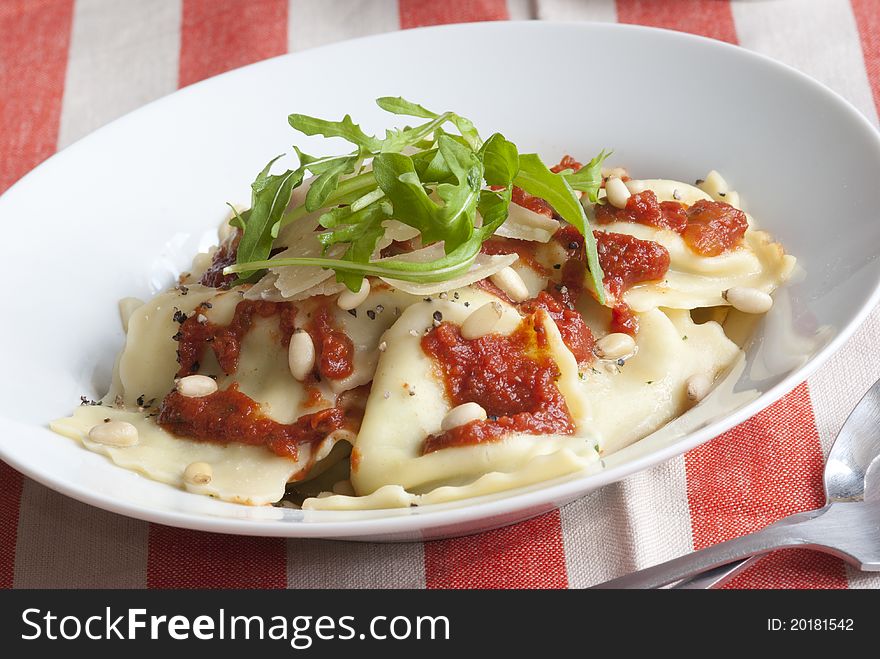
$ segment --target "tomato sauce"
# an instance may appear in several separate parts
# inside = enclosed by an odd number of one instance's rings
[[[281,340],[283,345],[287,345],[293,332],[296,309],[293,304],[251,300],[242,300],[236,307],[230,325],[220,326],[210,322],[199,322],[199,317],[205,310],[204,304],[197,307],[193,314],[182,322],[179,331],[174,337],[178,342],[178,358],[179,368],[176,377],[183,377],[197,372],[206,349],[209,345],[225,374],[232,374],[237,370],[242,340],[258,317],[267,318],[276,314],[280,314]]]
[[[519,262],[523,263],[542,276],[546,276],[546,270],[542,264],[538,262],[535,256],[535,249],[536,243],[532,241],[520,240],[496,236],[484,241],[481,248],[481,252],[488,255],[497,255],[516,254],[519,258]]]
[[[746,215],[742,211],[722,202],[700,200],[689,207],[677,201],[658,202],[654,191],[648,190],[630,196],[624,209],[617,209],[608,204],[596,206],[596,220],[599,225],[613,222],[626,221],[677,231],[692,250],[703,256],[716,256],[731,250],[740,244],[748,227]]]
[[[202,397],[189,398],[173,390],[164,399],[158,420],[160,426],[173,434],[198,440],[224,444],[232,442],[266,447],[281,457],[297,458],[300,446],[319,443],[330,433],[345,426],[347,422],[345,411],[336,407],[326,409],[301,417],[291,424],[281,424],[269,418],[263,414],[258,403],[233,387]]]
[[[684,204],[676,201],[670,201],[658,202],[655,192],[647,190],[630,196],[624,209],[619,209],[608,204],[596,205],[596,220],[598,224],[604,224],[627,221],[671,230],[681,233],[687,225],[688,219]]]
[[[570,169],[576,172],[584,166],[580,162],[576,160],[569,155],[564,155],[558,164],[550,168],[552,172],[557,173]]]
[[[634,337],[637,335],[639,327],[638,318],[627,304],[623,303],[619,303],[612,308],[611,320],[609,330],[612,333],[625,333]]]
[[[526,317],[511,335],[490,334],[473,340],[463,339],[458,326],[444,321],[421,340],[422,350],[433,359],[444,381],[447,396],[453,407],[468,402],[477,402],[486,410],[489,417],[486,421],[475,421],[428,438],[423,448],[425,454],[444,448],[495,441],[512,432],[523,432],[537,434],[570,434],[574,432],[574,424],[562,394],[556,385],[560,373],[547,348],[547,339],[539,320],[541,314],[535,313]]]
[[[349,376],[353,372],[354,346],[352,340],[343,332],[335,327],[328,302],[319,307],[315,312],[305,328],[313,340],[316,353],[316,366],[321,377],[338,380]]]
[[[522,189],[514,186],[512,190],[512,202],[518,205],[533,211],[533,212],[547,216],[549,218],[553,218],[554,214],[552,207],[548,202],[543,199],[531,195],[527,193]]]
[[[571,308],[574,304],[565,301],[569,291],[565,286],[565,291],[560,291],[555,295],[543,290],[537,297],[519,304],[519,310],[527,314],[533,314],[539,309],[545,310],[558,328],[563,342],[572,353],[579,365],[585,365],[593,361],[594,336],[579,313]]]
[[[688,223],[682,234],[684,241],[696,252],[704,256],[715,256],[725,253],[740,244],[748,227],[747,219],[744,212],[726,203],[700,200],[687,209]]]
[[[638,283],[662,279],[668,270],[670,263],[670,258],[667,249],[656,242],[641,240],[626,234],[606,232],[594,232],[597,243],[599,261],[604,274],[603,282],[608,292],[615,298],[619,299],[626,290]]]

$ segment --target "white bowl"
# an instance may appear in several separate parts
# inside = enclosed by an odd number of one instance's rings
[[[407,31],[348,42],[259,63],[194,85],[122,118],[48,160],[0,197],[0,256],[7,293],[0,330],[4,372],[0,402],[0,457],[23,473],[60,492],[105,509],[164,524],[239,534],[384,540],[405,540],[458,535],[508,524],[545,511],[692,448],[750,417],[794,387],[841,345],[878,299],[880,228],[875,191],[880,180],[880,135],[851,105],[815,81],[779,63],[727,44],[673,32],[619,25],[534,23],[475,24]],[[715,168],[740,192],[746,208],[800,260],[803,278],[780,292],[738,371],[705,403],[663,431],[605,459],[605,469],[483,499],[395,511],[307,513],[270,507],[248,508],[185,493],[124,470],[47,429],[47,421],[68,414],[81,395],[103,395],[113,361],[123,342],[115,303],[123,296],[147,297],[168,285],[196,251],[211,244],[226,201],[247,200],[249,182],[266,161],[299,139],[285,122],[290,111],[337,118],[349,112],[370,131],[390,125],[372,99],[399,94],[433,108],[453,109],[474,119],[485,133],[500,130],[526,150],[538,150],[550,162],[565,152],[586,158],[606,147],[637,176],[692,180]]]

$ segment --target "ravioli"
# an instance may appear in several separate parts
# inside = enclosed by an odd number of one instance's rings
[[[634,311],[641,312],[662,307],[678,309],[688,309],[728,305],[722,293],[733,287],[749,287],[770,293],[787,280],[793,269],[796,260],[788,254],[765,232],[755,229],[753,220],[747,215],[750,225],[742,245],[726,253],[716,256],[705,256],[695,253],[677,232],[631,222],[619,222],[595,225],[593,230],[626,234],[642,240],[655,242],[666,248],[670,257],[670,267],[662,281],[641,283],[634,286],[624,294],[623,299]],[[696,187],[676,181],[653,179],[632,182],[656,194],[658,201],[678,201],[690,205],[700,200],[711,200],[710,196]]]
[[[439,432],[443,418],[451,408],[431,360],[422,350],[420,342],[425,330],[431,328],[437,312],[446,320],[460,325],[474,309],[495,299],[487,293],[470,289],[457,290],[458,299],[421,302],[409,307],[384,337],[387,347],[379,362],[355,450],[352,482],[357,492],[367,494],[387,485],[397,484],[412,492],[424,492],[438,487],[467,485],[488,472],[511,472],[523,467],[537,456],[565,449],[580,457],[582,466],[596,459],[596,438],[589,428],[589,405],[580,387],[577,362],[562,342],[557,327],[546,316],[542,321],[549,340],[551,353],[561,373],[557,384],[577,424],[576,433],[567,436],[512,434],[497,442],[445,449],[422,455],[421,451],[426,437]],[[505,304],[496,332],[509,335],[523,320],[514,307]]]
[[[449,257],[443,239],[422,244],[422,232],[389,210],[345,229],[355,236],[372,235],[363,251],[371,254],[367,288],[352,293],[329,268],[307,265],[270,267],[256,282],[234,285],[220,274],[235,258],[241,235],[226,219],[220,229],[220,246],[197,256],[177,286],[145,302],[131,298],[119,302],[126,343],[116,362],[110,391],[99,404],[80,406],[70,417],[52,422],[51,428],[125,468],[192,493],[249,505],[301,505],[304,510],[365,510],[437,504],[523,488],[604,468],[603,459],[668,425],[700,403],[710,387],[744,359],[742,349],[762,315],[731,312],[725,292],[734,287],[765,298],[788,280],[796,261],[747,215],[748,229],[737,211],[737,244],[714,257],[697,253],[676,231],[625,221],[591,225],[593,230],[645,240],[664,270],[650,269],[599,304],[587,271],[583,238],[541,199],[517,190],[524,206],[512,205],[504,222],[457,275],[398,280],[388,260],[416,270]],[[344,241],[324,249],[318,212],[300,213],[313,178],[294,190],[287,211],[298,208],[299,219],[284,224],[269,259],[290,258],[352,259]],[[660,201],[729,203],[739,209],[739,198],[714,171],[703,187],[662,179],[629,180],[629,190],[652,190]],[[497,395],[487,378],[506,379],[511,402],[530,397],[551,411],[549,422],[525,405],[508,414],[475,399]],[[162,416],[175,398],[219,400],[218,406],[194,406],[204,418],[172,423]],[[406,193],[421,211],[441,199],[459,173],[454,166],[433,190],[411,185]],[[99,443],[91,432],[109,422],[130,423],[137,440],[128,446]],[[483,381],[461,363],[471,342],[506,346],[491,356],[509,366],[477,361]],[[382,203],[389,191],[377,188],[363,196],[336,198],[328,207]],[[458,340],[443,357],[429,351],[430,337],[445,328]],[[474,192],[491,199],[494,185],[465,191],[473,197],[471,237],[482,225]],[[595,219],[594,190],[580,198],[589,220]],[[477,310],[494,310],[490,324],[474,331]],[[209,466],[209,478],[195,481],[186,473],[194,465]],[[369,179],[370,163],[339,178]],[[405,172],[386,185],[412,184],[415,172]],[[607,355],[602,343],[629,346],[623,353]],[[541,372],[541,389],[526,373],[531,363]],[[450,373],[455,370],[465,384],[453,391]],[[439,151],[420,167],[438,167]],[[563,172],[579,169],[566,156]],[[441,215],[451,226],[461,218]]]

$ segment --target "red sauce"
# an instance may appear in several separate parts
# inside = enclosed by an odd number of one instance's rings
[[[433,329],[421,340],[422,350],[433,359],[444,380],[447,396],[453,406],[472,401],[479,404],[488,412],[489,420],[476,421],[428,438],[422,452],[429,453],[446,447],[468,445],[497,440],[512,432],[525,432],[537,434],[572,434],[575,426],[563,397],[555,383],[560,374],[557,366],[548,353],[546,337],[539,322],[540,314],[536,313],[526,317],[518,328],[509,336],[490,334],[474,340],[467,340],[462,337],[458,326],[445,322]]]
[[[700,200],[687,209],[688,224],[682,235],[685,242],[696,252],[705,256],[716,256],[730,250],[741,242],[748,227],[747,219],[744,212],[726,203]]]
[[[190,398],[173,391],[164,399],[158,419],[159,425],[173,434],[198,440],[224,444],[232,442],[267,447],[279,456],[297,458],[299,446],[321,442],[330,432],[345,427],[347,419],[343,410],[336,407],[326,409],[300,417],[294,424],[281,424],[265,416],[256,402],[233,387],[202,397]]]
[[[507,303],[515,306],[516,304],[512,299],[489,278],[487,278],[474,282],[473,286],[477,288],[481,289]]]
[[[598,245],[599,261],[604,273],[603,283],[612,296],[619,299],[624,292],[637,283],[661,279],[667,273],[670,263],[669,252],[661,245],[652,241],[646,241],[624,234],[605,232],[594,232]]]
[[[553,217],[553,210],[549,203],[542,199],[531,195],[527,193],[519,187],[513,187],[512,192],[512,202],[535,212],[551,218]]]
[[[214,254],[212,259],[212,263],[200,279],[199,283],[205,286],[216,288],[228,288],[231,283],[236,277],[236,275],[224,275],[222,270],[226,267],[234,264],[237,257],[237,251],[241,237],[241,233],[237,229],[232,239],[223,243]]]
[[[558,164],[550,168],[552,172],[557,173],[569,169],[573,170],[576,172],[584,166],[580,162],[576,160],[569,155],[564,155]]]
[[[624,209],[618,209],[607,204],[596,207],[596,220],[600,225],[618,221],[629,221],[656,227],[670,229],[681,234],[685,242],[697,253],[706,256],[717,256],[737,246],[742,240],[748,226],[747,219],[743,212],[723,202],[700,200],[689,207],[674,201],[658,202],[653,191],[647,190],[630,197]]]
[[[609,331],[613,333],[625,333],[635,337],[638,332],[639,326],[638,319],[629,306],[623,302],[613,307]]]
[[[564,343],[572,353],[579,365],[585,365],[592,361],[593,355],[594,338],[591,331],[579,313],[571,308],[572,302],[564,302],[570,290],[563,290],[556,295],[543,291],[535,298],[526,301],[519,305],[520,311],[529,314],[533,314],[539,309],[544,309],[556,324]]]
[[[230,325],[221,326],[208,322],[198,322],[198,315],[204,311],[204,306],[198,307],[193,314],[181,323],[180,330],[174,337],[178,342],[178,362],[180,366],[176,377],[182,377],[198,372],[206,347],[210,346],[225,374],[232,374],[237,370],[242,340],[252,326],[255,318],[260,317],[267,318],[276,314],[280,314],[281,340],[283,345],[287,345],[293,332],[296,309],[293,304],[250,300],[242,300],[236,307]]]
[[[672,230],[680,233],[685,230],[688,223],[688,217],[683,204],[675,201],[658,202],[655,194],[651,189],[630,196],[624,209],[618,209],[608,204],[596,205],[596,220],[598,224],[626,221]]]
[[[517,254],[520,262],[525,264],[537,273],[546,276],[546,270],[542,264],[538,262],[535,256],[535,249],[536,243],[532,241],[519,240],[495,236],[482,243],[481,252],[488,255],[496,255]]]
[[[354,346],[352,340],[343,332],[335,327],[329,304],[324,304],[314,312],[306,328],[314,343],[316,354],[316,365],[319,373],[322,377],[330,379],[342,379],[350,375],[353,371]]]

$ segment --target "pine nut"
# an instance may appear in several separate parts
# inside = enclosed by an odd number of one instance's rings
[[[451,409],[444,417],[441,423],[441,430],[445,432],[474,421],[487,420],[487,411],[481,406],[474,402],[469,402],[457,406]]]
[[[646,187],[643,181],[637,180],[629,180],[624,183],[627,188],[631,194],[637,194],[642,192],[646,190]]]
[[[696,403],[702,400],[709,392],[712,386],[712,380],[706,375],[701,373],[691,376],[686,383],[686,395],[689,400]]]
[[[362,281],[360,289],[356,292],[352,292],[347,288],[338,295],[337,304],[340,309],[347,311],[354,309],[364,302],[369,295],[371,286],[369,280],[365,278]]]
[[[108,421],[95,426],[88,432],[88,438],[92,441],[104,445],[121,448],[135,446],[139,440],[138,431],[136,427],[130,423],[122,421]]]
[[[492,332],[492,331],[502,316],[503,310],[501,304],[496,301],[492,301],[483,305],[470,314],[461,325],[461,331],[462,337],[468,340],[476,339]]]
[[[214,379],[204,375],[191,375],[178,379],[176,385],[177,391],[185,397],[196,398],[207,396],[215,393],[218,389],[218,385]]]
[[[213,470],[210,464],[203,462],[195,462],[186,467],[183,477],[186,482],[195,485],[204,485],[210,483],[213,477]]]
[[[603,337],[596,342],[595,349],[596,355],[602,359],[615,360],[632,355],[635,350],[635,341],[631,336],[625,333],[612,333]]]
[[[620,178],[612,177],[607,180],[605,187],[608,203],[617,208],[622,209],[626,207],[627,202],[631,195],[630,191]]]
[[[292,336],[289,344],[288,357],[289,366],[292,376],[299,381],[303,381],[307,378],[314,368],[316,356],[314,344],[310,335],[306,332],[302,330],[296,330]]]
[[[708,173],[703,181],[697,186],[717,201],[726,201],[725,197],[729,190],[728,183],[717,171],[713,170]]]
[[[628,175],[627,169],[621,167],[607,168],[601,168],[601,173],[602,177],[606,179],[612,177],[622,178]]]
[[[724,292],[723,297],[736,309],[742,312],[752,314],[761,314],[769,311],[773,304],[773,300],[771,296],[758,289],[746,287],[733,287]]]
[[[521,276],[514,270],[508,266],[490,276],[490,280],[508,296],[513,302],[522,302],[529,298],[529,291]]]

